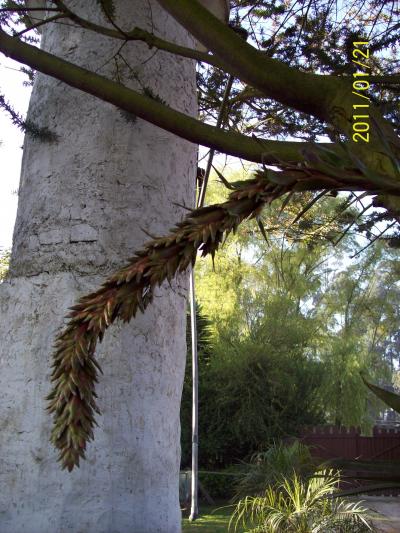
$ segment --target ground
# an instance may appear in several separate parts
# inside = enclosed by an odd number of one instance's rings
[[[382,520],[377,520],[374,522],[377,528],[380,533],[400,533],[400,497],[370,496],[362,496],[359,498],[363,500],[363,505],[376,512],[382,515]]]
[[[227,533],[230,515],[232,511],[232,507],[228,507],[226,503],[219,506],[200,506],[200,517],[194,522],[190,522],[188,518],[184,518],[182,532],[185,533]],[[382,519],[374,521],[379,533],[400,533],[400,497],[368,496],[360,496],[364,506],[381,515]],[[241,533],[244,531],[239,528],[236,533]]]
[[[209,506],[201,505],[200,510],[200,516],[196,521],[190,522],[187,517],[183,519],[183,524],[182,533],[226,533],[228,530],[228,524],[233,508],[226,503],[219,506]],[[238,529],[236,533],[241,533],[243,529]]]

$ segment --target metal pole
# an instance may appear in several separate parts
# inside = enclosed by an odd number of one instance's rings
[[[191,512],[189,518],[190,521],[194,521],[198,516],[198,362],[197,339],[196,309],[195,294],[194,272],[191,267],[189,277],[190,308],[191,318],[191,335],[192,357],[192,449],[191,495]],[[203,207],[209,177],[215,152],[212,148],[210,151],[204,178],[197,203],[197,207]],[[216,125],[217,128],[221,127],[224,117],[225,107],[228,100],[234,79],[233,75],[230,75],[227,82]]]
[[[191,511],[189,519],[191,521],[195,520],[198,516],[198,368],[197,345],[197,335],[196,312],[195,293],[194,272],[191,268],[189,277],[190,289],[191,334],[192,348],[192,464],[191,487]]]

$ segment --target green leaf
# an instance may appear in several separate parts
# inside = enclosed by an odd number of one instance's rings
[[[362,374],[361,377],[368,388],[380,399],[388,406],[394,410],[398,413],[400,413],[400,395],[386,390],[371,383],[366,380]]]
[[[269,241],[267,237],[266,231],[263,223],[261,219],[257,215],[256,219],[258,226],[263,237],[266,243],[269,245]]]
[[[298,174],[288,171],[275,171],[267,169],[264,172],[264,177],[269,181],[283,186],[288,185],[292,185],[296,180]]]

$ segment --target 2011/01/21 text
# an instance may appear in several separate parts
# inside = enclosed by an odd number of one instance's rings
[[[369,89],[370,85],[368,79],[370,66],[364,62],[369,59],[369,41],[354,41],[352,53],[353,58],[352,62],[365,70],[359,70],[353,74],[352,94],[363,100],[363,103],[353,103],[353,110],[360,110],[363,114],[352,114],[353,122],[352,126],[353,132],[352,138],[354,142],[359,142],[360,140],[367,143],[369,142],[369,129],[370,131],[369,114],[364,113],[370,108],[370,98],[364,93]]]

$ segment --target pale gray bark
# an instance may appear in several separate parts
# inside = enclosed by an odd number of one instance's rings
[[[186,279],[179,280],[172,289],[161,289],[152,306],[130,325],[112,327],[97,353],[104,372],[98,387],[99,404],[103,414],[87,452],[88,460],[71,473],[61,471],[49,439],[51,420],[45,412],[45,396],[49,390],[49,370],[52,341],[67,309],[79,295],[92,289],[147,239],[141,227],[153,234],[164,234],[183,214],[174,202],[193,206],[196,162],[196,147],[138,119],[129,123],[115,108],[39,74],[33,92],[28,117],[59,135],[58,143],[49,144],[27,138],[25,144],[10,279],[0,286],[0,532],[5,533],[151,533],[180,532],[180,514],[178,498],[178,476],[180,456],[179,408],[185,357],[185,305]],[[122,44],[83,30],[56,24],[43,29],[43,47],[56,54],[138,88],[145,87],[177,109],[192,114],[196,114],[195,67],[191,61],[153,50],[141,43],[128,43],[121,51],[133,70],[111,58]],[[118,22],[125,29],[138,25],[185,46],[193,46],[193,39],[160,9],[156,1],[117,0]],[[94,0],[68,1],[81,15],[106,25]]]

